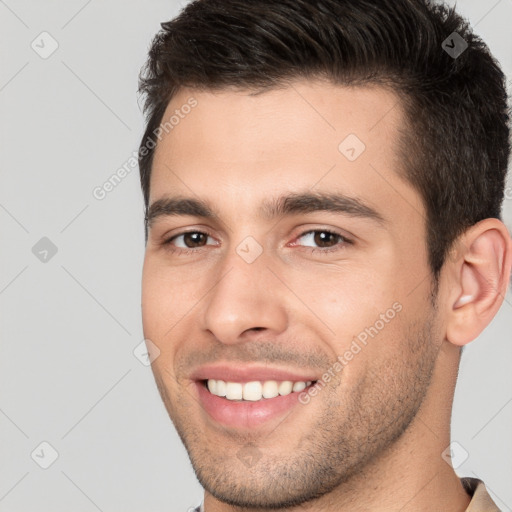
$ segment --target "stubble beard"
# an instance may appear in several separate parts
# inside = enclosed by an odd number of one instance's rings
[[[439,349],[431,339],[434,328],[434,314],[430,315],[421,325],[411,326],[401,346],[405,349],[390,359],[378,361],[353,390],[350,396],[342,393],[343,385],[326,386],[313,400],[322,400],[323,404],[307,431],[293,430],[293,421],[284,421],[267,437],[233,435],[224,447],[219,443],[207,443],[202,426],[192,424],[187,409],[193,412],[196,403],[190,404],[190,396],[172,402],[160,379],[155,375],[161,396],[178,433],[189,455],[195,474],[203,488],[219,500],[233,506],[273,510],[301,505],[345,487],[349,488],[352,479],[365,473],[369,463],[388,451],[407,429],[416,415],[425,397],[430,384]],[[256,447],[262,457],[252,466],[244,466],[236,453],[247,445]],[[295,436],[294,448],[284,453],[275,452],[282,438],[288,443]],[[308,415],[308,405],[301,405],[303,415]],[[374,343],[386,342],[375,338]],[[340,375],[343,384],[343,370]]]

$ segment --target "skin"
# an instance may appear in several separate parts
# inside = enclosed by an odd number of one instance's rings
[[[497,219],[485,219],[463,234],[441,272],[438,293],[434,302],[425,239],[425,212],[419,193],[399,176],[398,128],[406,123],[397,96],[381,87],[347,88],[320,81],[301,81],[256,95],[241,90],[205,91],[183,89],[171,100],[164,120],[193,95],[198,105],[157,144],[150,185],[150,205],[165,197],[184,196],[208,201],[218,217],[214,220],[190,215],[160,215],[151,222],[144,263],[142,306],[144,333],[161,351],[152,368],[162,399],[190,456],[196,474],[205,489],[205,512],[282,510],[293,511],[465,511],[470,501],[452,467],[440,456],[450,443],[450,416],[461,346],[473,340],[493,318],[502,303],[510,273],[512,240],[503,224]],[[219,426],[202,410],[190,373],[202,363],[225,362],[234,365],[250,362],[322,376],[329,368],[335,377],[307,404],[294,407],[288,415],[257,428],[236,429]],[[263,201],[289,193],[335,191],[361,200],[379,213],[384,222],[340,212],[320,211],[287,215],[269,221],[258,213]],[[334,362],[351,347],[354,337],[372,325],[397,302],[402,308],[339,372],[332,372]],[[337,148],[348,134],[355,134],[367,147],[352,163]],[[263,253],[249,264],[236,251],[237,246],[249,235],[259,243]],[[237,455],[248,446],[258,454],[258,461],[248,468]],[[304,232],[335,231],[353,242],[334,236],[325,244]],[[179,235],[185,231],[208,233],[199,241]]]

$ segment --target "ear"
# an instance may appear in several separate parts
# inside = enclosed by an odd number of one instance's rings
[[[503,303],[509,282],[512,260],[512,240],[506,227],[499,219],[489,218],[481,221],[470,228],[455,242],[455,257],[447,258],[449,295],[449,310],[447,318],[447,340],[455,345],[463,346],[476,338],[491,321]]]

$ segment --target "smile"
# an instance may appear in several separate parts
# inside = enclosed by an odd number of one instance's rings
[[[203,379],[195,381],[198,398],[204,421],[215,426],[240,430],[251,430],[264,425],[272,420],[281,421],[297,406],[304,407],[299,400],[299,395],[317,382],[313,380],[278,380],[274,379],[262,380],[250,380],[243,382],[219,379]]]

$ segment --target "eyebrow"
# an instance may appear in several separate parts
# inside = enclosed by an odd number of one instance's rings
[[[261,217],[270,221],[276,218],[302,213],[312,213],[322,211],[346,214],[350,216],[368,219],[380,224],[385,224],[385,220],[381,214],[362,200],[357,198],[335,193],[311,193],[293,193],[264,201],[260,209]],[[207,201],[200,199],[179,196],[161,198],[151,204],[146,217],[146,221],[149,227],[160,217],[171,216],[183,216],[187,215],[214,220],[220,220],[219,216]]]

